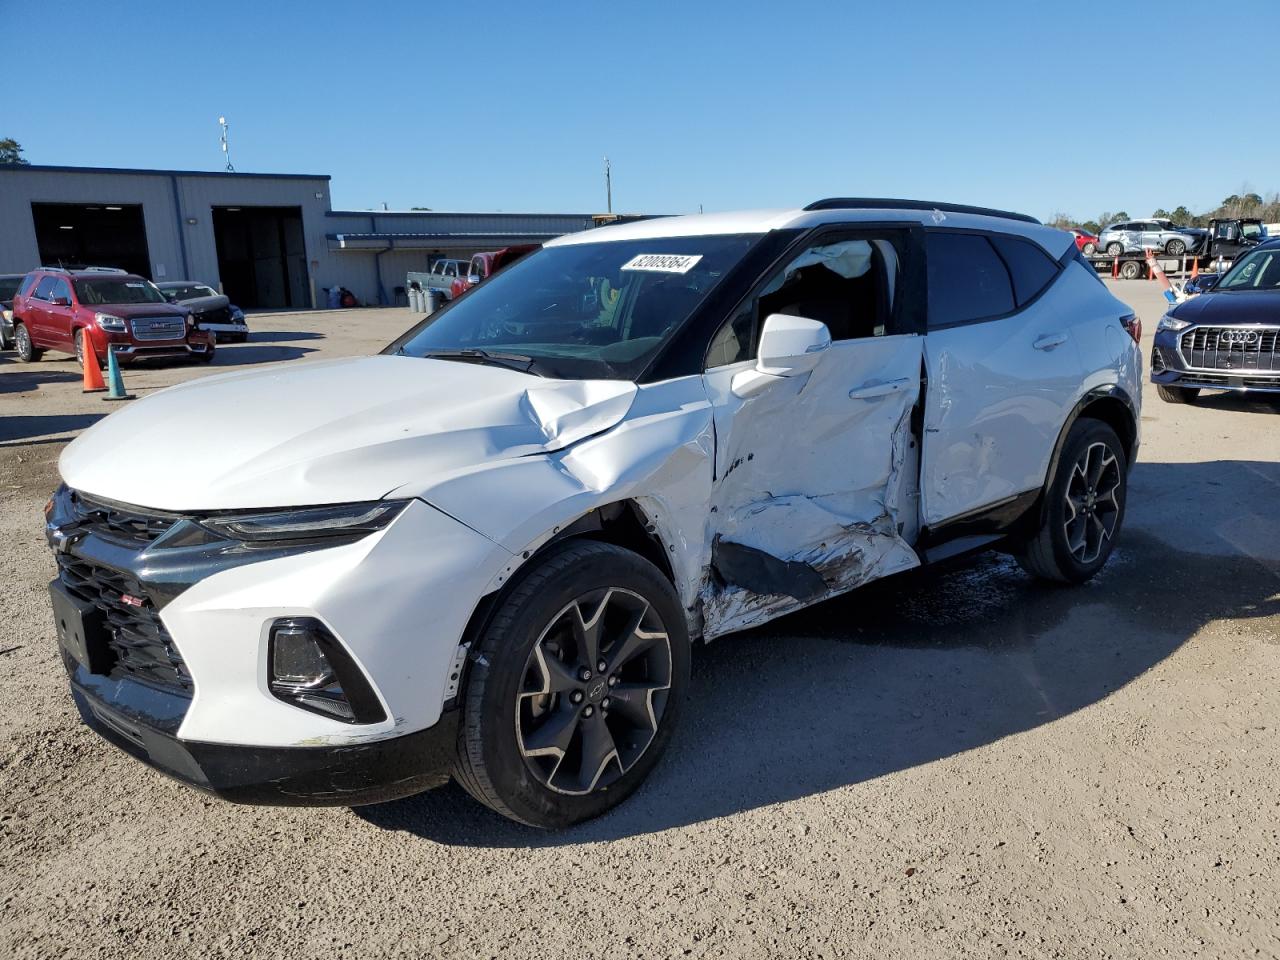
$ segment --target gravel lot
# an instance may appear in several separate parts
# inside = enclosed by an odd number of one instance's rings
[[[667,758],[638,796],[604,819],[558,835],[528,831],[489,814],[452,786],[406,801],[357,809],[251,809],[214,801],[151,772],[79,726],[57,657],[45,586],[53,572],[40,524],[62,445],[112,407],[80,392],[78,367],[60,358],[22,366],[0,353],[0,536],[6,585],[0,605],[0,957],[340,956],[669,957],[1160,957],[1280,955],[1280,512],[1280,404],[1212,396],[1196,407],[1175,407],[1145,396],[1144,440],[1119,553],[1095,583],[1075,590],[1041,587],[997,555],[885,583],[696,652],[691,705]],[[214,367],[126,370],[128,388],[137,393],[243,364],[372,352],[411,322],[404,309],[255,317],[252,343],[220,348]],[[1117,282],[1118,294],[1138,308],[1149,336],[1163,308],[1155,283]]]

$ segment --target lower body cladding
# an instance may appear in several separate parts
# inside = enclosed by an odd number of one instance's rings
[[[258,561],[242,547],[219,550],[156,541],[129,546],[110,533],[77,528],[62,503],[50,518],[50,539],[59,552],[60,578],[51,587],[74,699],[85,722],[113,743],[172,777],[229,799],[249,803],[355,805],[411,795],[447,779],[456,739],[456,712],[443,709],[457,685],[457,654],[472,608],[458,597],[479,597],[510,556],[491,541],[422,502],[413,499],[387,527],[360,540],[337,546],[271,551]],[[375,722],[352,722],[282,700],[271,687],[269,656],[273,625],[312,622],[340,647],[347,681],[355,679],[370,695]],[[105,617],[106,629],[94,634],[96,617]],[[104,644],[104,650],[84,650],[85,642]]]
[[[1274,327],[1219,327],[1195,327],[1181,331],[1160,331],[1155,336],[1151,359],[1151,381],[1168,391],[1224,390],[1238,392],[1280,393],[1280,330]]]

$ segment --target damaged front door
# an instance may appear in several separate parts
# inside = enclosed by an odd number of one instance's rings
[[[916,531],[918,442],[912,431],[912,411],[919,398],[923,339],[913,328],[916,311],[906,309],[905,261],[916,249],[906,237],[887,230],[868,237],[825,239],[791,260],[727,326],[713,346],[712,357],[733,362],[706,370],[705,381],[715,410],[716,476],[710,517],[711,567],[703,592],[704,635],[708,638],[747,627],[920,563],[908,541]],[[723,346],[732,336],[751,344],[755,326],[784,327],[789,316],[825,323],[832,339],[808,370],[771,365],[762,342],[758,362],[753,351]]]

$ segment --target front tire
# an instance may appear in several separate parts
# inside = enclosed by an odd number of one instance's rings
[[[684,614],[673,586],[651,562],[621,547],[592,541],[571,541],[552,549],[514,584],[477,642],[463,707],[454,775],[472,796],[506,817],[539,828],[558,829],[598,816],[633,794],[657,762],[671,736],[688,683],[690,652]]]
[[[1114,257],[1119,255],[1125,251],[1122,244],[1118,242],[1111,242],[1105,247],[1107,255]]]
[[[1181,240],[1176,239],[1168,241],[1164,251],[1171,256],[1181,256],[1187,251],[1186,243]]]
[[[1176,404],[1187,404],[1192,403],[1199,397],[1200,388],[1189,388],[1169,387],[1162,385],[1157,385],[1157,392],[1160,399],[1166,402]]]
[[[14,332],[15,348],[19,361],[27,363],[39,360],[43,352],[35,347],[32,342],[24,323],[16,323]]]
[[[1020,564],[1029,573],[1041,579],[1066,583],[1082,583],[1092,578],[1108,560],[1122,525],[1126,501],[1128,468],[1125,450],[1114,430],[1104,422],[1082,417],[1072,425],[1061,453],[1055,477],[1045,491],[1039,528],[1017,554]]]

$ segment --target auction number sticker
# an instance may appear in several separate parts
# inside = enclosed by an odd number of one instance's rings
[[[633,258],[620,268],[624,270],[684,274],[688,272],[702,259],[702,255],[648,254],[640,254]]]

